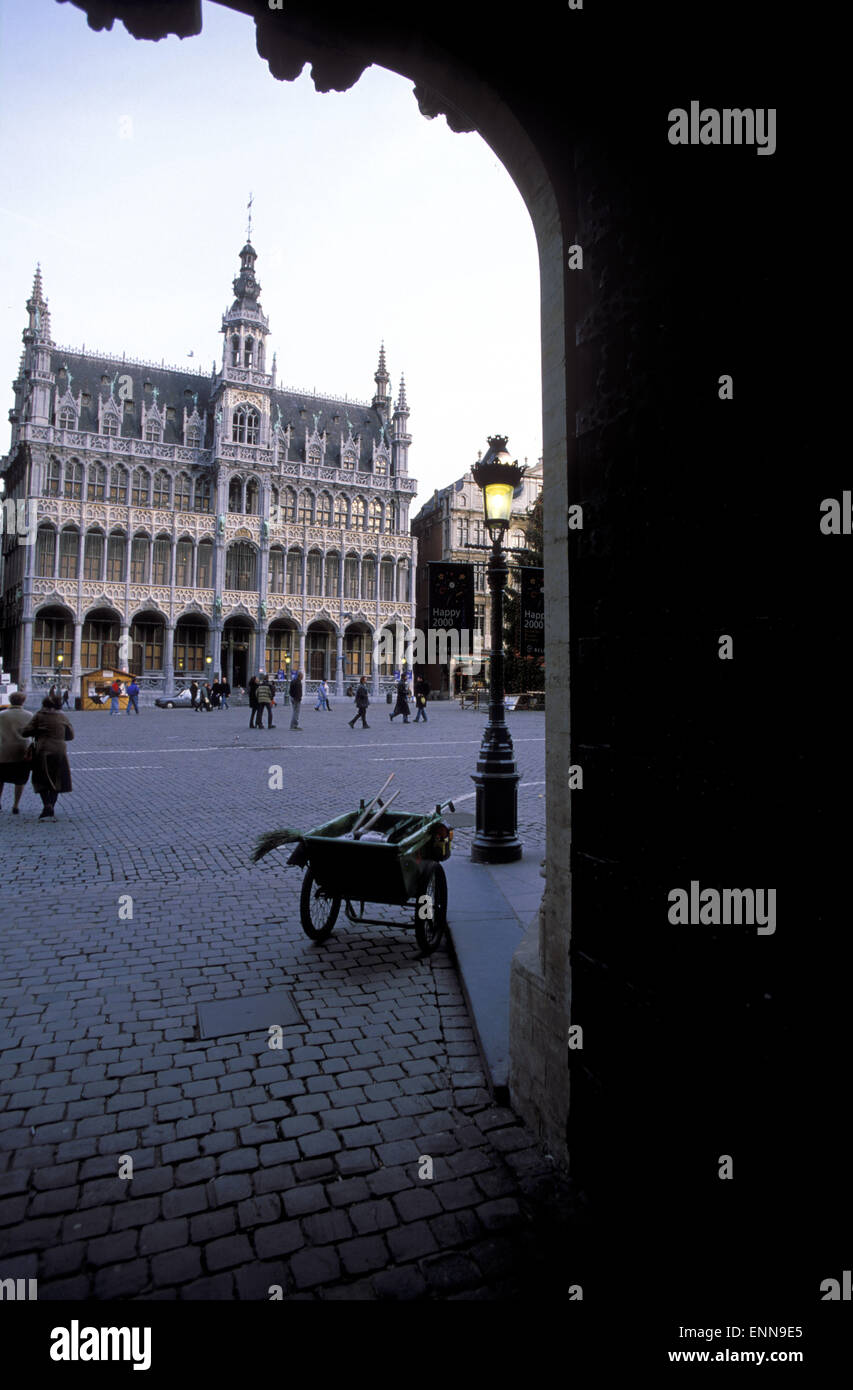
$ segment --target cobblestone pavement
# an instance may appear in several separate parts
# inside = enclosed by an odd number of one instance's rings
[[[514,1115],[491,1104],[455,969],[445,947],[429,959],[418,955],[412,931],[352,926],[342,918],[327,944],[311,943],[298,925],[299,870],[287,868],[283,850],[252,866],[248,852],[260,831],[287,824],[307,829],[375,791],[393,770],[403,809],[421,810],[451,796],[473,809],[471,773],[485,715],[435,705],[427,727],[388,723],[386,706],[371,706],[369,731],[347,728],[351,705],[338,701],[330,714],[302,706],[303,733],[288,730],[290,710],[279,708],[273,730],[250,731],[245,708],[209,714],[148,709],[140,715],[76,714],[71,757],[74,793],[59,799],[56,822],[38,822],[39,802],[27,787],[20,817],[11,816],[11,787],[3,796],[2,1005],[0,1019],[0,1277],[38,1277],[40,1298],[266,1299],[273,1284],[289,1299],[513,1298],[539,1295],[550,1286],[576,1206],[569,1189]],[[285,1029],[281,1051],[269,1047],[267,1029],[212,1039],[199,1036],[198,1004],[261,994],[274,988],[289,990],[304,1020]],[[534,714],[515,717],[521,833],[531,847],[544,840],[544,719]],[[455,850],[466,856],[471,832],[456,832]],[[117,1176],[126,1155],[132,1157],[133,1177]],[[276,765],[283,769],[283,790],[271,789]]]

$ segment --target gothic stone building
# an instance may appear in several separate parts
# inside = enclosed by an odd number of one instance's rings
[[[23,688],[51,684],[58,670],[70,671],[75,696],[85,672],[115,667],[136,673],[145,694],[180,688],[190,677],[224,673],[237,688],[254,672],[302,669],[310,682],[326,677],[341,694],[345,681],[367,675],[375,694],[392,672],[391,644],[380,635],[413,627],[413,550],[407,513],[417,484],[408,475],[408,410],[403,379],[394,407],[382,346],[372,401],[340,400],[276,386],[275,354],[267,370],[268,320],[261,309],[253,246],[247,241],[233,286],[235,299],[221,321],[224,340],[221,368],[202,374],[56,346],[51,340],[49,311],[36,270],[13,409],[11,451],[1,464],[8,499],[29,499],[30,541],[4,534],[2,626],[4,666]]]
[[[415,592],[417,627],[425,631],[429,625],[429,562],[474,563],[474,631],[479,634],[483,655],[480,659],[461,656],[443,665],[426,665],[426,676],[433,690],[454,695],[485,677],[491,641],[491,605],[486,572],[490,544],[485,525],[482,492],[470,471],[448,486],[433,493],[412,520],[412,532],[417,544],[417,560]],[[536,464],[528,467],[512,505],[512,525],[504,543],[510,554],[525,544],[524,521],[543,487],[543,464],[540,458]]]

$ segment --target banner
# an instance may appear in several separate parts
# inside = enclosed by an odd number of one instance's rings
[[[521,594],[520,649],[522,661],[528,661],[544,671],[544,572],[542,567],[520,567],[521,585]]]
[[[474,565],[470,563],[429,562],[429,589],[428,628],[432,630],[454,630],[458,633],[471,632],[474,626]]]

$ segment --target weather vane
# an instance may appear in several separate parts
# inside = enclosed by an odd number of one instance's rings
[[[251,191],[247,205],[248,213],[247,242],[251,243],[252,210],[253,200],[253,194]]]

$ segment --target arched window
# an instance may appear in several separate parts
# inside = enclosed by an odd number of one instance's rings
[[[366,504],[364,498],[356,498],[353,503],[352,508],[352,529],[364,529],[366,521]]]
[[[226,567],[225,588],[232,590],[245,591],[257,589],[257,553],[252,545],[246,542],[238,542],[229,547],[226,557]]]
[[[210,513],[212,509],[211,490],[211,483],[209,479],[205,478],[198,478],[195,484],[195,490],[194,511],[199,512]]]
[[[287,594],[302,594],[302,550],[294,549],[287,552]]]
[[[296,496],[295,491],[289,487],[284,490],[282,498],[282,521],[286,523],[293,523],[296,519]]]
[[[270,593],[284,593],[284,551],[279,547],[272,547],[269,553],[269,575],[268,588]]]
[[[87,501],[101,501],[105,500],[106,482],[106,470],[103,465],[95,463],[89,465],[87,492]]]
[[[397,602],[408,602],[410,598],[409,589],[409,563],[406,559],[398,562],[397,585]]]
[[[79,536],[76,528],[64,528],[60,534],[59,577],[65,579],[76,579],[78,575],[78,548]]]
[[[104,555],[104,545],[105,539],[102,533],[91,531],[86,534],[84,542],[84,555],[83,578],[89,580],[100,580],[102,571]]]
[[[359,561],[357,556],[348,554],[345,560],[344,579],[344,597],[354,599],[358,597]]]
[[[372,555],[366,555],[362,563],[362,598],[366,599],[375,600],[376,596],[376,557]]]
[[[175,480],[174,503],[175,510],[181,510],[186,511],[190,510],[191,487],[189,475],[181,472]]]
[[[70,407],[65,407],[59,411],[58,424],[59,429],[64,430],[73,430],[76,426],[76,412]]]
[[[110,468],[109,501],[115,504],[124,504],[127,500],[128,473],[124,467],[117,465]]]
[[[280,495],[278,487],[272,486],[270,490],[270,522],[273,524],[279,524],[281,520],[279,509],[280,505]]]
[[[340,572],[340,556],[336,551],[326,555],[325,568],[325,596],[331,598],[337,597],[339,592]]]
[[[250,478],[247,483],[246,488],[245,513],[249,515],[259,515],[259,484],[257,478]]]
[[[258,444],[260,430],[260,415],[254,408],[240,407],[232,413],[232,442],[239,443]]]
[[[203,626],[192,624],[188,621],[180,621],[176,627],[174,642],[174,668],[177,680],[180,681],[189,675],[202,673],[205,668],[205,658],[207,651],[208,629]]]
[[[239,366],[240,358],[240,340],[237,334],[233,335],[231,340],[232,354],[232,366]]]
[[[65,464],[64,495],[65,499],[78,499],[82,498],[83,466],[77,459],[73,459]]]
[[[323,492],[320,496],[318,505],[317,516],[317,521],[319,525],[326,527],[331,526],[332,522],[332,499],[329,493]]]
[[[380,568],[380,596],[383,601],[394,601],[395,562],[392,558],[391,560],[382,560]]]
[[[162,441],[162,431],[160,426],[156,421],[146,422],[144,438],[148,442],[156,442],[158,443]]]
[[[213,543],[209,541],[203,541],[198,544],[197,559],[197,588],[211,588],[212,578]]]
[[[110,411],[103,416],[102,423],[102,434],[112,437],[116,437],[119,433],[119,421],[116,415]]]
[[[177,542],[176,549],[176,562],[175,583],[176,587],[192,587],[192,579],[193,544],[191,540],[184,538]]]
[[[244,487],[243,478],[235,477],[230,480],[229,486],[228,503],[228,509],[229,513],[242,513],[244,509],[243,497]]]
[[[375,533],[380,533],[382,528],[382,503],[377,499],[373,499],[370,504],[369,515],[369,529]]]
[[[186,446],[190,448],[197,448],[201,447],[201,428],[197,425],[192,425],[187,429]]]
[[[61,490],[61,465],[59,460],[51,455],[47,465],[45,483],[45,496],[52,497],[59,497]]]
[[[152,583],[156,585],[168,585],[170,581],[171,559],[171,540],[166,537],[158,537],[154,542],[152,564]]]
[[[385,528],[386,532],[391,534],[396,533],[397,527],[397,505],[395,501],[391,501],[386,504],[386,524]]]
[[[154,476],[153,493],[153,505],[157,508],[165,509],[170,507],[170,479],[168,473],[163,470],[159,470]]]
[[[160,672],[163,668],[164,622],[138,621],[132,624],[130,634],[132,648],[141,656],[144,671]]]
[[[314,515],[314,499],[312,494],[307,491],[302,491],[299,497],[299,508],[298,519],[300,524],[309,524],[313,523]]]
[[[254,341],[252,337],[245,338],[244,351],[244,368],[251,368],[253,364],[253,353]]]
[[[150,540],[145,534],[133,537],[131,549],[131,569],[130,578],[132,583],[149,583],[149,568]]]
[[[307,561],[306,584],[307,596],[321,596],[321,555],[319,551],[313,550],[308,553]]]
[[[66,669],[71,667],[73,625],[63,618],[45,617],[37,617],[34,622],[32,662],[35,668],[52,668],[56,666],[56,657],[62,653]]]
[[[36,564],[35,573],[37,577],[45,577],[52,578],[54,574],[56,555],[56,532],[50,526],[40,526],[37,535]]]
[[[151,475],[144,468],[135,468],[132,477],[131,500],[133,506],[148,506],[150,502]]]
[[[114,532],[108,537],[107,554],[107,570],[106,574],[107,582],[116,583],[124,583],[126,575],[126,560],[127,544],[125,534],[118,532]]]
[[[120,626],[118,622],[107,619],[88,619],[83,623],[81,638],[81,661],[84,671],[108,667],[118,666],[118,647],[120,632]]]

